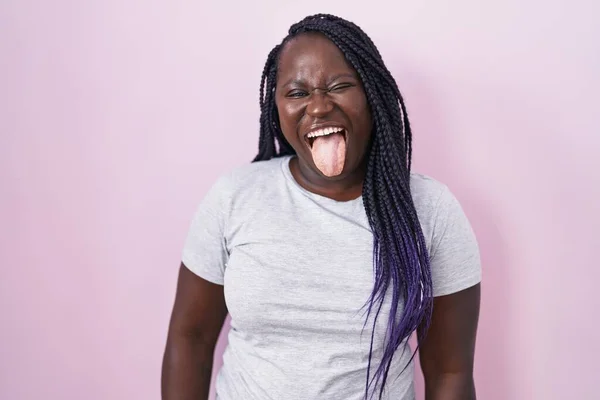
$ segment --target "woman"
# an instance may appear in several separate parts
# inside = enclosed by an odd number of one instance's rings
[[[163,400],[207,399],[215,344],[227,312],[231,313],[231,331],[217,383],[218,400],[307,400],[414,399],[412,355],[406,338],[418,331],[419,353],[425,379],[427,400],[474,399],[473,359],[479,309],[481,272],[477,244],[471,228],[457,200],[443,184],[422,175],[411,173],[411,130],[402,98],[375,45],[357,25],[331,15],[314,15],[292,26],[287,37],[270,52],[261,80],[259,153],[253,163],[224,175],[213,185],[196,212],[185,244],[163,366]]]

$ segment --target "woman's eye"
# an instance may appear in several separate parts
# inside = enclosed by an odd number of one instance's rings
[[[296,98],[298,98],[306,96],[306,92],[297,90],[295,91],[291,91],[293,92],[288,93],[287,97]]]
[[[352,86],[351,84],[347,83],[342,83],[344,84],[339,84],[332,87],[329,91],[333,92],[337,91],[341,91],[348,88]]]

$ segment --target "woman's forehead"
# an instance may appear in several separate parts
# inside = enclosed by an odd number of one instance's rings
[[[278,74],[281,78],[288,77],[311,76],[315,74],[336,74],[354,72],[353,68],[347,61],[342,52],[334,43],[323,34],[310,32],[300,35],[289,40],[282,48],[279,59]]]

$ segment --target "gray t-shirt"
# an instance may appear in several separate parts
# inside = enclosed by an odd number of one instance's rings
[[[227,305],[231,318],[231,328],[216,386],[218,400],[363,400],[372,323],[371,318],[364,328],[364,308],[373,287],[373,238],[361,198],[345,202],[340,202],[306,191],[296,182],[289,169],[290,156],[239,167],[217,180],[197,209],[184,247],[182,261],[192,271],[206,280],[223,285]],[[447,295],[477,284],[481,279],[480,257],[475,236],[458,202],[445,185],[423,175],[413,174],[411,180],[413,198],[430,254],[434,296]],[[413,365],[405,369],[412,352],[399,350],[393,361],[386,386],[385,399],[414,400]],[[379,365],[388,314],[386,301],[378,318],[373,351],[373,365]]]

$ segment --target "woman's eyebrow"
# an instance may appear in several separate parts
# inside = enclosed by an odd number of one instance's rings
[[[296,78],[291,78],[282,85],[280,86],[286,86],[291,85],[300,86],[304,85],[304,81]]]
[[[358,79],[357,78],[354,74],[345,72],[347,73],[343,73],[337,74],[327,79],[328,84],[342,78]],[[295,78],[291,78],[283,84],[280,86],[284,87],[290,85],[298,86],[302,86],[306,84],[304,80],[299,79]]]
[[[329,81],[327,82],[333,82],[341,78],[345,78],[356,79],[358,78],[353,74],[349,73],[343,73],[335,75],[327,80]]]

